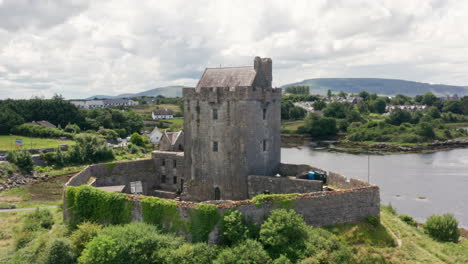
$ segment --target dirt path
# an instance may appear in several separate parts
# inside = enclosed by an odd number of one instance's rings
[[[7,212],[13,212],[24,211],[35,210],[36,208],[45,209],[56,208],[59,206],[45,206],[43,207],[26,208],[10,209],[0,209],[0,213]]]

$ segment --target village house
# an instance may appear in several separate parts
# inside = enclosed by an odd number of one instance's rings
[[[129,106],[138,105],[138,102],[133,100],[127,99],[110,99],[106,100],[73,100],[69,102],[80,108],[89,109],[104,108],[108,107],[125,106]]]
[[[174,118],[174,114],[172,110],[165,108],[163,109],[156,109],[156,110],[152,112],[152,117],[154,120],[167,119],[172,119]]]
[[[155,143],[159,143],[163,134],[159,129],[160,128],[156,127],[152,130],[153,131],[149,133],[150,142]]]

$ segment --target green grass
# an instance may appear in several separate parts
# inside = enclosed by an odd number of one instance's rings
[[[75,142],[71,140],[65,140],[46,138],[35,138],[22,136],[8,135],[0,135],[0,150],[12,150],[16,149],[15,140],[18,139],[23,139],[23,148],[27,149],[50,148],[55,148],[62,144],[66,144],[71,145],[75,144]]]
[[[163,104],[157,105],[151,104],[147,104],[145,105],[139,105],[132,108],[133,111],[140,115],[146,120],[152,120],[152,118],[151,114],[154,110],[158,109],[162,109],[166,108],[171,110],[175,113],[177,112],[181,112],[181,110],[179,106],[174,104]]]
[[[58,176],[43,182],[38,182],[31,184],[10,189],[6,191],[0,192],[0,205],[4,206],[9,205],[14,205],[18,208],[26,208],[44,206],[57,205],[62,202],[63,186],[72,175],[65,175],[63,176]]]
[[[281,126],[282,134],[297,134],[297,128],[304,125],[304,120],[300,120],[290,121],[283,120],[281,123]]]
[[[374,255],[380,255],[387,261],[393,263],[467,263],[468,257],[468,251],[464,244],[446,243],[437,242],[431,238],[420,229],[409,225],[399,219],[397,215],[393,214],[386,208],[382,208],[381,213],[381,220],[382,226],[386,231],[380,230],[380,228],[369,231],[365,223],[360,223],[355,226],[344,225],[338,228],[338,236],[342,239],[353,245],[353,250],[357,256]],[[391,231],[401,240],[401,247],[389,246],[385,246],[389,238]]]

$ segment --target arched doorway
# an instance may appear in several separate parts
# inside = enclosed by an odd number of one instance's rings
[[[220,200],[221,198],[221,193],[219,188],[217,187],[215,187],[214,192],[214,200]]]

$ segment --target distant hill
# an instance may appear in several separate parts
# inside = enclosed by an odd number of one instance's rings
[[[91,100],[95,98],[102,99],[110,99],[127,98],[145,96],[152,96],[157,97],[155,96],[161,95],[165,97],[182,97],[182,88],[187,87],[185,86],[169,86],[165,87],[161,87],[152,89],[138,93],[130,93],[122,94],[114,96],[110,95],[99,95],[91,96],[87,98],[84,99],[89,100]]]
[[[343,91],[349,93],[358,93],[364,90],[373,93],[384,95],[390,95],[403,94],[409,96],[413,96],[430,91],[438,95],[451,95],[455,94],[462,95],[468,95],[468,87],[437,84],[433,84],[393,79],[367,78],[317,78],[315,79],[308,79],[301,82],[287,84],[280,87],[284,89],[287,87],[295,85],[309,85],[311,93],[325,95],[328,89],[329,89],[333,92]]]

